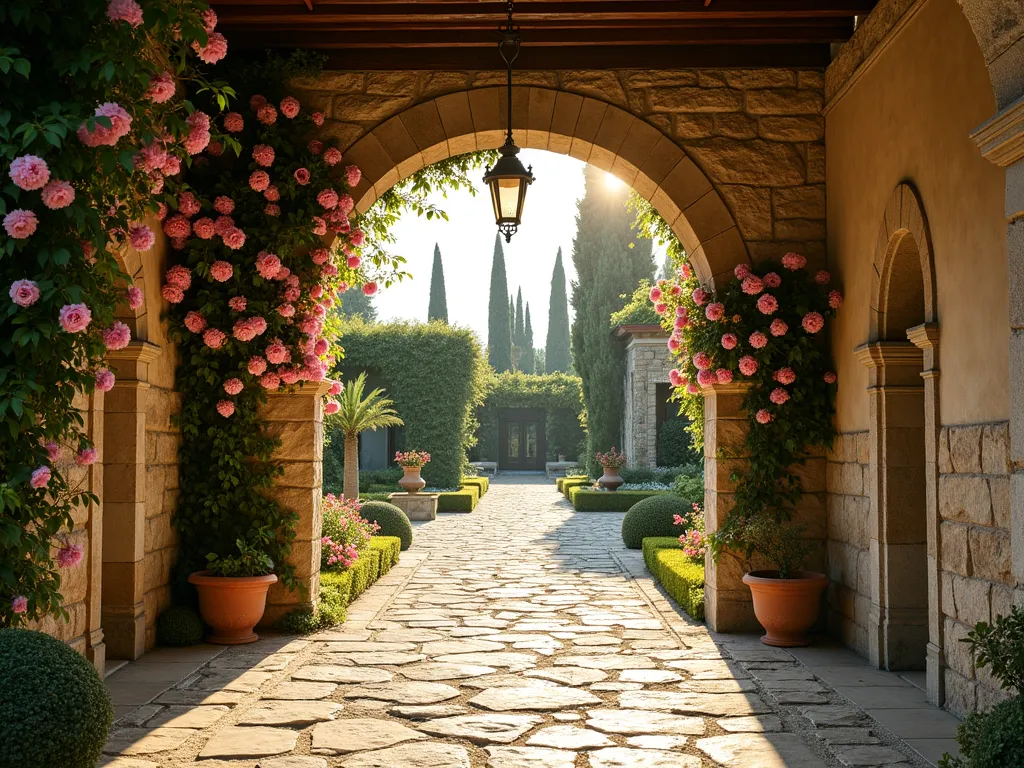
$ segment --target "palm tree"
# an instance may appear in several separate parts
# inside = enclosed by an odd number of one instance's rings
[[[330,419],[344,435],[344,497],[348,499],[358,499],[359,490],[358,436],[362,431],[403,425],[403,422],[392,408],[393,401],[383,396],[385,391],[379,388],[374,390],[364,398],[364,390],[367,374],[363,372],[344,388],[339,399],[340,408]]]

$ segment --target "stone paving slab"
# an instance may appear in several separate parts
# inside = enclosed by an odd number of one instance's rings
[[[448,516],[415,527],[415,543],[391,572],[352,604],[347,623],[304,639],[269,635],[252,645],[229,649],[122,722],[106,747],[109,768],[256,768],[365,768],[823,768],[892,766],[922,768],[927,764],[785,651],[765,647],[750,637],[711,636],[704,626],[678,613],[648,576],[638,553],[622,549],[619,531],[622,514],[576,515],[550,484],[498,479],[472,515]],[[875,676],[848,671],[844,680],[871,682]]]

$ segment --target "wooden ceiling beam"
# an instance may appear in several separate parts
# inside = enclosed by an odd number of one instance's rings
[[[516,71],[568,69],[649,69],[669,70],[695,68],[753,68],[768,67],[824,69],[830,61],[830,50],[827,44],[809,45],[706,45],[676,46],[524,47],[516,62]],[[481,48],[450,48],[406,49],[325,49],[327,70],[487,70],[504,68],[495,50],[490,57]],[[251,36],[232,37],[232,42],[241,48],[295,47],[301,44],[302,36],[282,39],[280,35],[266,34]]]

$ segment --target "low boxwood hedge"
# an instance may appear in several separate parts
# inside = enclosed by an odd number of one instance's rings
[[[570,495],[572,489],[582,487],[590,487],[593,483],[586,477],[577,477],[575,478],[564,478],[560,489],[567,498],[571,498]]]
[[[282,617],[276,627],[285,632],[299,634],[310,634],[340,624],[345,620],[348,605],[372,584],[389,571],[399,561],[401,541],[398,537],[386,536],[374,536],[353,567],[345,571],[327,570],[320,571],[320,586],[317,611],[306,610],[294,611]]]
[[[578,480],[587,480],[586,476],[578,475],[574,475],[570,476],[564,476],[556,478],[556,487],[559,492],[565,492],[564,485],[567,481]]]
[[[385,575],[399,560],[401,548],[401,539],[396,536],[379,536],[371,538],[369,548],[379,550],[381,554],[380,569],[380,576]]]
[[[388,502],[389,500],[390,492],[388,493],[374,492],[376,493],[360,493],[359,498],[361,502],[377,501]]]
[[[704,620],[704,565],[700,562],[695,562],[681,551],[677,537],[648,537],[643,540],[642,549],[645,563],[650,573],[689,615],[696,620]]]
[[[482,497],[489,489],[489,477],[481,476],[462,477],[462,486],[477,486],[479,489],[479,496]]]
[[[569,492],[569,497],[575,511],[593,511],[626,512],[638,501],[654,496],[663,495],[669,492],[660,490],[650,491],[618,491],[614,492],[598,491],[582,487],[572,487]]]
[[[470,512],[474,510],[479,500],[479,488],[475,486],[462,487],[459,491],[450,492],[446,492],[438,494],[438,512]]]

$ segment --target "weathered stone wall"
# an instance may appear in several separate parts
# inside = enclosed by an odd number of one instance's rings
[[[871,599],[870,569],[871,564],[869,523],[870,519],[869,474],[869,432],[853,432],[838,435],[827,457],[827,548],[828,574],[831,580],[828,592],[829,628],[848,645],[864,655],[868,654],[868,615]]]
[[[942,427],[939,439],[939,509],[941,517],[941,581],[945,627],[944,648],[946,661],[945,682],[948,708],[959,713],[988,708],[1007,697],[987,673],[976,671],[968,648],[960,641],[975,624],[1010,612],[1013,601],[1013,579],[1011,569],[1009,470],[1009,425],[1005,422],[978,425]]]
[[[597,71],[541,71],[516,73],[513,106],[514,127],[526,128],[526,113],[533,119],[530,93],[542,89],[587,96],[619,107],[673,139],[706,174],[726,204],[752,259],[779,255],[791,249],[823,261],[825,230],[823,72],[812,70],[763,69],[759,70]],[[326,113],[328,120],[324,128],[346,148],[371,131],[379,138],[381,160],[398,171],[385,177],[386,168],[375,172],[373,178],[386,177],[389,186],[421,166],[450,155],[501,144],[501,131],[480,131],[472,97],[468,106],[474,117],[468,123],[457,100],[439,100],[435,114],[409,113],[396,123],[391,118],[437,97],[504,85],[505,72],[408,72],[325,72],[318,80],[299,80],[295,84],[302,102]],[[550,149],[594,162],[600,155],[607,166],[635,140],[624,131],[605,145],[597,134],[587,140],[530,142],[531,131],[523,131],[522,145]],[[424,151],[417,159],[418,132],[426,120],[447,128],[462,123],[465,135],[453,140],[449,130],[447,152],[435,157]],[[600,121],[602,116],[581,114],[578,119]],[[495,108],[504,114],[504,100],[495,99]],[[637,168],[648,157],[649,145],[636,163]],[[596,121],[590,134],[599,133]],[[670,220],[673,211],[661,211]]]
[[[630,338],[626,350],[626,368],[624,380],[623,447],[629,466],[654,468],[657,464],[657,383],[669,383],[669,372],[674,364],[666,346],[667,335],[655,333],[648,336]]]

